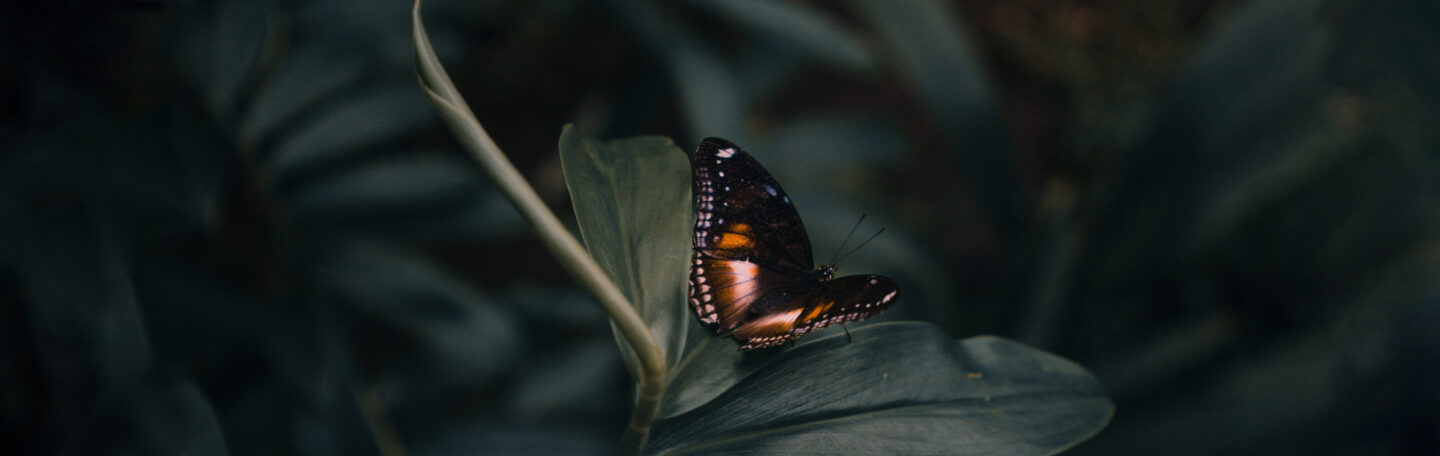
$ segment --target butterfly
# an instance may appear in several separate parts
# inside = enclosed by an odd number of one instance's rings
[[[834,265],[814,266],[808,235],[791,200],[772,176],[751,155],[726,140],[711,137],[702,141],[692,159],[693,189],[696,211],[692,265],[690,270],[688,301],[699,320],[723,334],[727,331],[742,342],[741,350],[754,350],[779,345],[825,326],[870,318],[896,303],[900,287],[891,279],[877,275],[856,275],[834,278]]]

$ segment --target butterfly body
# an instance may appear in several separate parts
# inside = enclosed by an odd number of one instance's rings
[[[689,303],[702,323],[715,326],[716,332],[727,332],[743,342],[741,350],[754,350],[781,344],[824,326],[868,318],[888,308],[899,296],[898,284],[880,275],[862,275],[834,278],[835,268],[827,264],[815,268],[807,233],[789,197],[770,174],[746,152],[721,138],[706,138],[697,149],[692,167],[696,215],[693,258],[689,283]]]

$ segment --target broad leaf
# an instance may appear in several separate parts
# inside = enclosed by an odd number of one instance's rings
[[[720,395],[691,412],[661,420],[656,427],[646,451],[656,454],[1052,454],[1094,436],[1108,421],[1114,409],[1097,380],[1079,365],[1018,343],[986,335],[954,342],[932,325],[906,322],[877,324],[851,329],[852,339],[842,334],[812,340],[778,353],[747,354],[739,365],[759,364]],[[670,385],[675,391],[712,386],[683,376]]]
[[[698,138],[704,136],[718,136],[742,143],[746,143],[745,113],[755,94],[746,93],[735,70],[704,42],[681,35],[672,39],[667,50],[672,63],[674,83],[678,89],[684,115],[690,135]]]
[[[434,365],[424,370],[430,378],[410,380],[437,386],[488,378],[510,368],[523,350],[515,316],[506,308],[496,305],[476,290],[422,257],[384,242],[338,242],[327,250],[328,255],[311,266],[310,274],[327,294],[344,297],[354,311],[394,326],[402,333],[419,341],[422,349],[413,351],[414,362]]]
[[[315,167],[349,158],[359,150],[412,134],[434,120],[434,111],[422,95],[409,86],[395,86],[361,93],[330,108],[326,113],[306,122],[297,131],[281,140],[274,153],[264,164],[268,171],[283,181]]]
[[[1022,209],[1023,202],[1017,167],[1012,158],[1004,123],[986,75],[982,70],[978,53],[973,49],[956,12],[945,2],[934,0],[913,0],[898,2],[879,0],[856,0],[856,4],[880,34],[900,69],[914,87],[918,99],[927,106],[950,137],[952,147],[972,188],[1002,232],[1016,232],[1021,220],[1027,218]]]
[[[818,8],[797,3],[779,2],[764,0],[700,0],[691,3],[712,13],[732,20],[760,34],[757,38],[771,47],[790,47],[803,56],[811,57],[844,67],[861,69],[870,67],[874,60],[870,52],[855,35],[825,14]]]
[[[358,220],[385,221],[409,221],[416,224],[460,212],[471,205],[482,188],[482,181],[474,165],[461,157],[436,153],[419,152],[406,155],[370,161],[344,173],[316,178],[285,193],[293,217],[303,225],[317,224],[328,229]]]
[[[277,130],[296,121],[296,116],[306,109],[352,85],[364,75],[362,62],[357,59],[341,58],[333,48],[318,46],[308,46],[293,49],[289,58],[282,62],[251,102],[240,125],[241,140],[257,143],[266,139]]]
[[[687,229],[691,222],[689,164],[686,154],[665,137],[639,137],[606,142],[583,139],[568,126],[562,133],[560,144],[562,164],[582,236],[589,251],[635,306],[661,345],[669,365],[674,365],[682,347],[689,321],[688,309],[684,305],[684,286],[690,252],[690,242]],[[637,371],[629,348],[623,351],[632,373]]]

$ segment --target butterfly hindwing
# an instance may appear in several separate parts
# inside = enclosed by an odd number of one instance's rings
[[[778,280],[777,274],[749,261],[707,258],[697,250],[692,263],[689,292],[689,300],[693,309],[703,324],[719,324],[717,331],[724,332],[739,326],[750,314],[751,305],[791,284],[794,280]]]
[[[749,321],[734,330],[732,335],[743,342],[741,349],[752,350],[781,344],[815,330],[831,325],[866,319],[883,311],[892,305],[899,297],[899,287],[893,280],[879,275],[855,275],[821,282],[814,288],[800,293],[786,294],[784,304]]]

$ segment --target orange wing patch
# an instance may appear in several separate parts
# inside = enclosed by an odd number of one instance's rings
[[[747,318],[750,306],[771,290],[759,280],[760,266],[751,262],[697,259],[695,266],[692,270],[691,291],[692,304],[706,323],[719,323],[721,331],[729,330],[739,325]],[[717,303],[728,303],[722,306]]]
[[[736,250],[750,248],[756,244],[753,239],[744,235],[736,233],[724,233],[716,237],[718,238],[714,243],[712,247],[723,250]]]
[[[813,309],[798,320],[803,321],[808,321],[817,319],[821,314],[829,310],[834,304],[834,300],[816,304]]]

